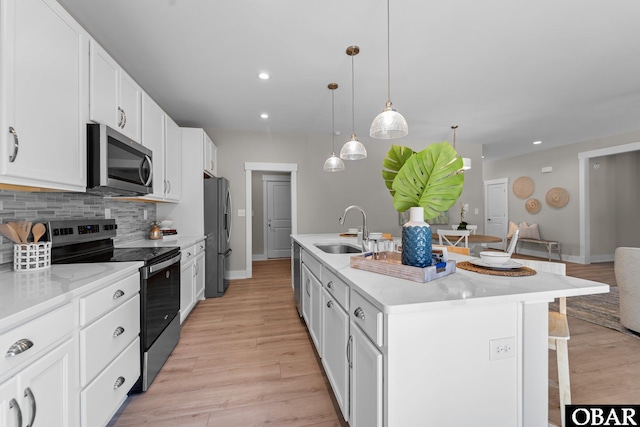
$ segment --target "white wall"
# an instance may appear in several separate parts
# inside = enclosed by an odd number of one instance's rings
[[[362,206],[366,213],[370,230],[391,233],[395,236],[400,236],[398,213],[394,210],[391,196],[385,186],[381,175],[382,161],[393,142],[361,138],[369,153],[365,160],[346,162],[346,171],[328,174],[321,169],[331,150],[331,135],[280,134],[206,129],[218,148],[218,168],[220,175],[229,178],[234,205],[231,271],[245,270],[245,222],[247,217],[238,217],[238,209],[245,209],[245,162],[294,163],[298,165],[298,233],[339,232],[361,224],[361,215],[350,212],[343,227],[338,224],[338,220],[346,207],[353,204]],[[481,147],[456,143],[460,155],[472,158],[473,168],[465,173],[465,186],[461,199],[470,206],[471,214],[466,217],[468,223],[475,223],[481,219],[481,215],[472,215],[476,206],[481,214],[484,210],[481,159]],[[408,146],[417,151],[438,140],[423,140],[407,137],[393,143]],[[459,206],[455,205],[450,212],[450,221],[456,224],[459,220]],[[347,140],[336,138],[336,150]]]

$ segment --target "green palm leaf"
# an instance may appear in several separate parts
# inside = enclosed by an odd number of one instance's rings
[[[391,195],[394,196],[395,192],[392,188],[393,182],[398,172],[409,158],[415,154],[413,150],[404,146],[392,145],[383,162],[383,167],[387,169],[382,169],[382,175],[386,186],[390,191]]]
[[[420,152],[408,158],[398,172],[392,184],[392,188],[394,192],[394,208],[402,213],[411,207],[420,206],[424,208],[425,219],[434,218],[450,208],[458,199],[462,191],[464,179],[464,174],[456,173],[461,169],[463,164],[462,159],[458,157],[454,148],[447,142],[432,144]]]

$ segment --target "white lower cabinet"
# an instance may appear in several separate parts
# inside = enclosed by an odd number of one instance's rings
[[[199,242],[201,243],[196,244],[197,248],[197,253],[194,266],[195,272],[195,301],[204,300],[205,282],[205,246],[203,242]]]
[[[77,373],[75,369],[77,365],[77,358],[73,339],[70,338],[29,365],[13,378],[0,386],[0,400],[4,405],[0,412],[0,425],[10,427],[21,427],[27,425],[31,427],[65,427],[78,425],[77,414]]]
[[[383,427],[383,356],[379,349],[369,340],[358,326],[351,322],[350,351],[351,373],[351,391],[350,402],[351,412],[350,427]]]
[[[196,273],[195,268],[196,248],[194,245],[182,251],[180,283],[180,324],[184,322],[188,315],[195,305],[195,301],[196,291],[195,293]]]
[[[322,314],[321,305],[321,292],[322,286],[320,281],[303,262],[302,275],[302,305],[303,317],[307,323],[308,329],[319,355],[322,356],[321,337],[321,318]]]
[[[347,355],[349,336],[349,316],[326,289],[322,289],[322,324],[321,328],[322,340],[322,362],[327,376],[334,392],[335,397],[346,421],[349,421],[349,366]]]

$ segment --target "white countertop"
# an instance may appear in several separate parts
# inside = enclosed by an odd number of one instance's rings
[[[206,239],[206,236],[184,236],[180,235],[176,240],[157,240],[145,239],[128,242],[121,244],[116,244],[116,247],[126,248],[139,247],[174,247],[178,246],[182,249],[188,248],[190,246]]]
[[[143,266],[143,262],[114,262],[110,263],[56,264],[47,269],[28,272],[21,272],[7,271],[0,272],[0,333],[14,324],[28,320],[33,317],[63,304],[79,294],[88,292],[137,272],[139,268]]]
[[[291,235],[296,241],[355,289],[384,312],[405,312],[444,308],[454,305],[482,303],[494,304],[500,302],[515,301],[532,302],[549,301],[562,296],[568,297],[609,292],[609,286],[603,283],[542,272],[526,277],[505,277],[485,275],[457,268],[455,273],[426,283],[421,283],[349,267],[350,258],[353,254],[329,254],[317,248],[314,243],[347,243],[356,244],[356,238],[341,237],[337,234]],[[459,261],[469,260],[471,257],[455,254],[449,254],[450,258]]]

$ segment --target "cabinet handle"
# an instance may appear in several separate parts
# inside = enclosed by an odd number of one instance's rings
[[[125,111],[123,110],[122,109],[123,119],[122,128],[124,129],[126,125],[127,120],[127,116]]]
[[[9,156],[9,160],[10,162],[14,162],[17,156],[19,149],[19,141],[16,130],[12,127],[10,125],[9,130],[9,132],[13,135],[14,145],[14,149],[13,154]]]
[[[5,358],[10,358],[18,355],[30,349],[35,344],[31,340],[27,339],[22,339],[17,341],[12,345],[10,347],[5,354]]]
[[[307,279],[306,284],[307,293],[310,298],[311,293],[310,295],[310,279]]]
[[[347,360],[350,368],[352,367],[351,354],[351,349],[352,345],[353,337],[354,336],[350,335],[348,340],[346,352]]]
[[[331,281],[329,281],[327,285],[328,290],[329,289],[333,289],[333,282]]]
[[[117,110],[118,108],[119,118],[117,126],[121,128],[122,128],[123,116],[123,111],[118,105]]]
[[[359,307],[354,311],[354,315],[358,318],[362,320],[365,320],[365,314],[364,310],[360,307]]]
[[[24,397],[26,397],[30,400],[31,404],[31,415],[29,423],[27,423],[25,427],[32,427],[34,423],[36,416],[36,400],[34,395],[32,391],[29,387],[27,387],[24,392]]]
[[[22,425],[22,412],[18,402],[14,399],[12,398],[9,403],[9,409],[11,410],[15,408],[17,412],[16,413],[17,426],[21,427]]]
[[[123,327],[119,326],[114,330],[113,335],[114,338],[119,336],[125,332],[125,329]]]
[[[170,180],[165,181],[167,182],[168,187],[167,194],[171,193],[171,184]]]
[[[333,308],[333,304],[334,305],[332,300],[331,300],[327,302],[327,307],[331,309]]]
[[[116,390],[122,386],[125,382],[125,378],[121,376],[119,376],[115,382],[113,388],[115,390]]]
[[[124,291],[120,290],[118,290],[114,293],[113,297],[114,301],[116,299],[118,299],[125,295]]]

